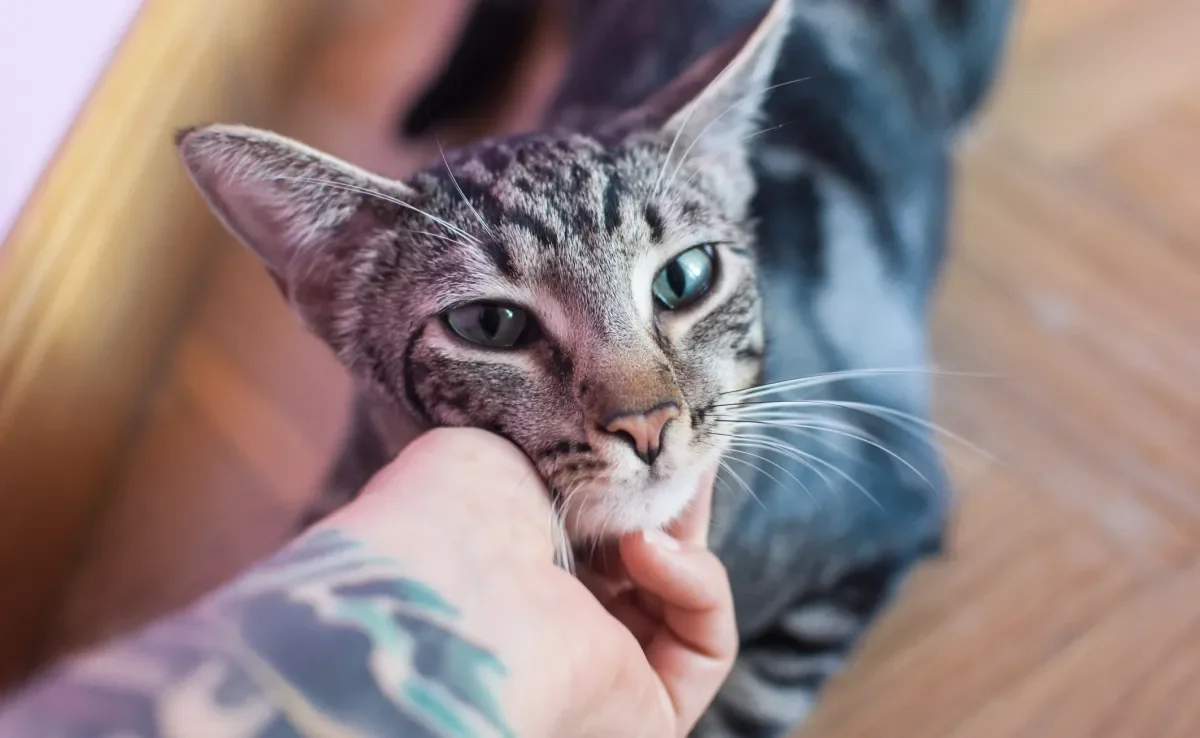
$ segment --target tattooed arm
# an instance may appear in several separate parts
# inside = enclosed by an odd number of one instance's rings
[[[69,663],[18,698],[0,720],[0,734],[6,736],[144,736],[445,735],[512,736],[513,731],[497,702],[497,685],[505,670],[493,652],[471,642],[459,629],[456,610],[432,588],[400,574],[396,567],[338,529],[315,531],[213,599],[131,638]]]
[[[703,519],[674,542],[638,536],[621,541],[622,560],[638,591],[663,600],[662,610],[629,612],[635,597],[612,602],[614,619],[580,583],[552,565],[549,503],[521,455],[491,435],[461,430],[427,434],[377,477],[358,501],[190,609],[119,642],[59,665],[0,708],[0,737],[49,738],[152,736],[220,738],[310,736],[458,737],[591,735],[684,736],[728,672],[737,645],[725,572],[702,544]]]

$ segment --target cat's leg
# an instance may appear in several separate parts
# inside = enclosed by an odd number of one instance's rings
[[[369,417],[364,399],[357,398],[351,410],[348,430],[334,462],[319,488],[318,496],[303,510],[297,523],[297,532],[301,532],[347,504],[357,497],[363,487],[377,471],[387,464],[388,457],[376,430]]]
[[[405,138],[419,138],[432,132],[440,126],[457,121],[494,105],[508,88],[516,73],[527,46],[535,31],[544,0],[474,0],[474,6],[446,64],[424,90],[414,105],[402,112],[398,125],[398,133]]]
[[[744,641],[730,676],[692,734],[690,738],[784,738],[808,717],[825,682],[841,669],[863,635],[887,605],[922,556],[907,556],[884,559],[850,569],[822,591],[807,593],[788,606],[774,624]],[[928,555],[940,551],[941,539],[931,541],[922,553]]]

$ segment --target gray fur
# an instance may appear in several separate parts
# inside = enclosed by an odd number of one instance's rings
[[[896,421],[893,412],[929,415],[927,376],[912,374],[828,382],[772,399],[813,400],[812,412],[847,425],[806,434],[773,422],[739,422],[736,389],[842,370],[924,366],[927,358],[925,313],[943,258],[950,183],[949,145],[990,84],[1008,16],[1008,0],[778,0],[762,22],[769,0],[574,0],[575,37],[568,72],[543,131],[466,146],[402,183],[387,181],[269,133],[218,125],[183,133],[179,145],[190,172],[220,218],[260,256],[306,324],[329,344],[360,387],[352,431],[311,521],[342,505],[417,432],[434,425],[471,425],[499,432],[525,450],[567,511],[568,529],[577,542],[668,522],[686,507],[699,469],[724,457],[713,521],[713,544],[731,574],[743,643],[732,677],[696,730],[696,736],[782,736],[797,723],[916,561],[939,548],[950,505],[941,462],[925,429]],[[447,330],[441,314],[482,297],[525,306],[539,319],[541,337],[519,350],[498,353],[467,345]],[[648,285],[658,268],[690,247],[717,243],[719,277],[712,294],[678,315],[655,310]],[[681,409],[668,426],[661,460],[647,466],[601,425],[612,413],[644,411],[667,402]],[[756,435],[771,449],[741,445]]]

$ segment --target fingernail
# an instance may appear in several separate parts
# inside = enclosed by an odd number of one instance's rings
[[[656,546],[669,551],[681,551],[682,547],[679,541],[662,531],[657,529],[647,529],[642,532],[644,541],[651,545]]]

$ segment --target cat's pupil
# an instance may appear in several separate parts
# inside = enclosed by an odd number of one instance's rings
[[[688,274],[678,260],[668,266],[667,277],[668,284],[676,297],[681,297],[684,295],[688,285]]]
[[[501,308],[495,307],[488,307],[480,311],[479,323],[481,328],[489,338],[495,338],[500,329],[502,323]]]

